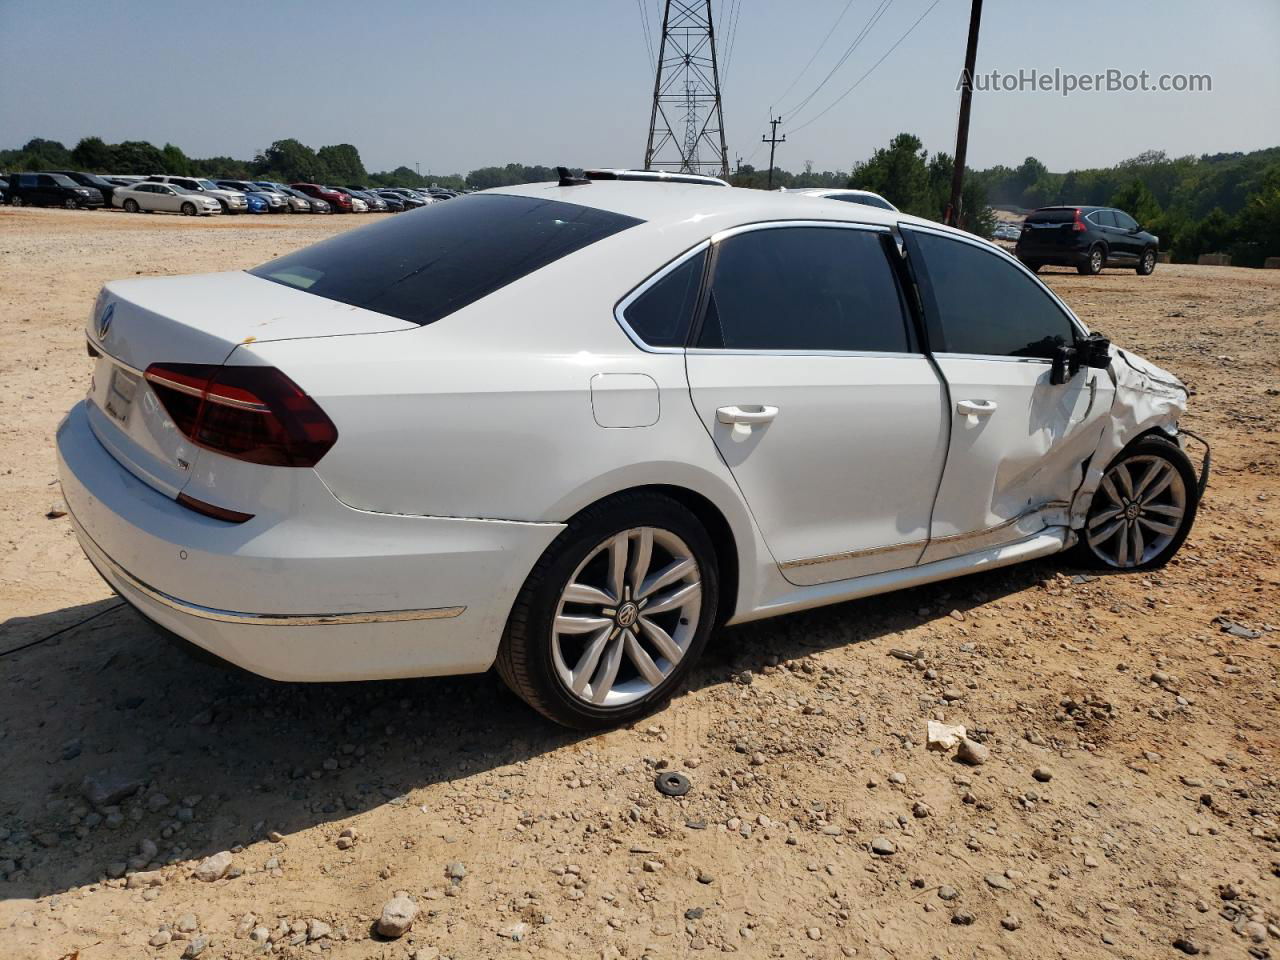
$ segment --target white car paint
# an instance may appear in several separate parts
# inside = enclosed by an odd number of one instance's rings
[[[138,210],[146,212],[165,212],[180,213],[189,205],[197,215],[216,215],[222,212],[221,205],[212,197],[204,193],[192,191],[169,183],[145,181],[128,186],[118,187],[113,193],[113,204],[129,210],[129,201],[136,205]]]
[[[1048,386],[1049,362],[918,355],[759,354],[642,347],[616,317],[632,293],[688,252],[753,225],[789,220],[876,231],[929,230],[989,249],[1051,294],[1015,260],[990,244],[903,214],[839,202],[796,203],[778,193],[684,185],[601,181],[572,188],[540,183],[490,192],[595,206],[646,221],[582,248],[424,327],[240,273],[128,280],[107,284],[89,321],[88,340],[99,353],[90,394],[60,425],[57,442],[63,492],[84,550],[112,586],[150,618],[220,656],[277,680],[361,679],[480,671],[492,664],[514,596],[542,552],[578,511],[622,491],[656,484],[689,492],[719,514],[732,537],[738,577],[724,619],[741,622],[1041,557],[1072,545],[1104,466],[1128,439],[1153,428],[1173,435],[1186,393],[1172,376],[1119,350],[1109,370],[1082,370],[1067,385]],[[337,427],[338,443],[312,468],[263,467],[197,447],[175,430],[146,380],[138,381],[126,424],[106,412],[119,371],[136,377],[155,360],[277,367],[316,400]],[[177,493],[255,515],[238,526],[209,518],[174,503]]]

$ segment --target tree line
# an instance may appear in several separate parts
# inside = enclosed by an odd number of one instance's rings
[[[1161,248],[1170,251],[1175,261],[1193,261],[1202,253],[1227,252],[1238,265],[1259,266],[1267,256],[1280,256],[1280,146],[1257,151],[1172,158],[1153,150],[1112,166],[1054,173],[1032,156],[1015,168],[1001,165],[982,170],[967,170],[960,214],[961,227],[988,238],[995,224],[992,205],[1024,210],[1051,204],[1097,204],[1123,208],[1161,238]],[[483,189],[555,179],[554,167],[513,163],[479,168],[465,174],[421,174],[404,164],[388,171],[368,172],[355,145],[331,144],[314,149],[296,139],[279,139],[247,161],[226,156],[191,158],[175,145],[133,141],[110,144],[95,136],[83,138],[72,149],[55,140],[34,138],[20,148],[0,151],[0,171],[75,169],[94,173],[183,175],[311,182]],[[916,135],[903,132],[846,171],[814,171],[809,163],[798,173],[774,167],[774,187],[855,187],[878,192],[906,212],[939,221],[949,197],[952,159],[945,151],[930,155]],[[737,186],[765,189],[769,172],[743,163],[730,179]]]

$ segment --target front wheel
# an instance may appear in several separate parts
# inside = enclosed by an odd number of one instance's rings
[[[652,711],[674,693],[700,654],[715,623],[718,601],[718,567],[714,547],[699,520],[681,504],[656,493],[633,493],[616,496],[579,514],[544,552],[516,598],[495,662],[503,681],[529,705],[557,723],[580,729],[601,729],[632,721]]]
[[[1195,470],[1180,446],[1155,434],[1133,443],[1108,467],[1091,504],[1079,544],[1081,558],[1090,566],[1127,570],[1143,570],[1163,566],[1180,548],[1193,525],[1199,501]]]
[[[1085,275],[1097,275],[1101,273],[1106,263],[1106,257],[1104,249],[1099,243],[1090,248],[1086,261],[1077,267],[1078,273]]]
[[[194,204],[188,202],[184,202],[181,207],[181,213],[185,216],[195,216],[197,212]]]
[[[1136,273],[1141,276],[1147,276],[1153,274],[1157,261],[1156,251],[1153,249],[1148,249],[1143,251],[1142,255],[1136,268]]]
[[[78,205],[76,200],[73,198],[66,198],[64,201],[64,207],[69,210],[73,210],[77,208]]]

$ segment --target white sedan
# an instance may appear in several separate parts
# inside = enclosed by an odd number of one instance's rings
[[[223,212],[217,199],[205,193],[191,190],[176,184],[144,181],[128,186],[117,187],[113,194],[113,203],[130,213],[147,212],[165,212],[180,213],[187,216],[216,215]]]
[[[1182,447],[1186,390],[1173,376],[1092,334],[1041,281],[996,246],[930,222],[873,207],[686,183],[576,180],[483,191],[349,232],[243,272],[120,280],[104,287],[88,324],[89,349],[97,358],[90,392],[58,428],[61,485],[83,549],[111,586],[146,618],[236,665],[284,681],[356,680],[497,670],[519,695],[556,722],[591,729],[635,718],[670,696],[717,628],[1035,559],[1078,545],[1078,560],[1128,571],[1163,565],[1189,534],[1203,482]]]

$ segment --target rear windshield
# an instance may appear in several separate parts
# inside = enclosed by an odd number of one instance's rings
[[[1035,211],[1025,219],[1030,223],[1061,223],[1072,222],[1075,217],[1076,208],[1055,208]]]
[[[450,204],[435,204],[367,227],[347,232],[250,270],[250,274],[331,299],[422,325],[429,324],[573,252],[644,221],[566,202],[510,195],[472,195]]]

